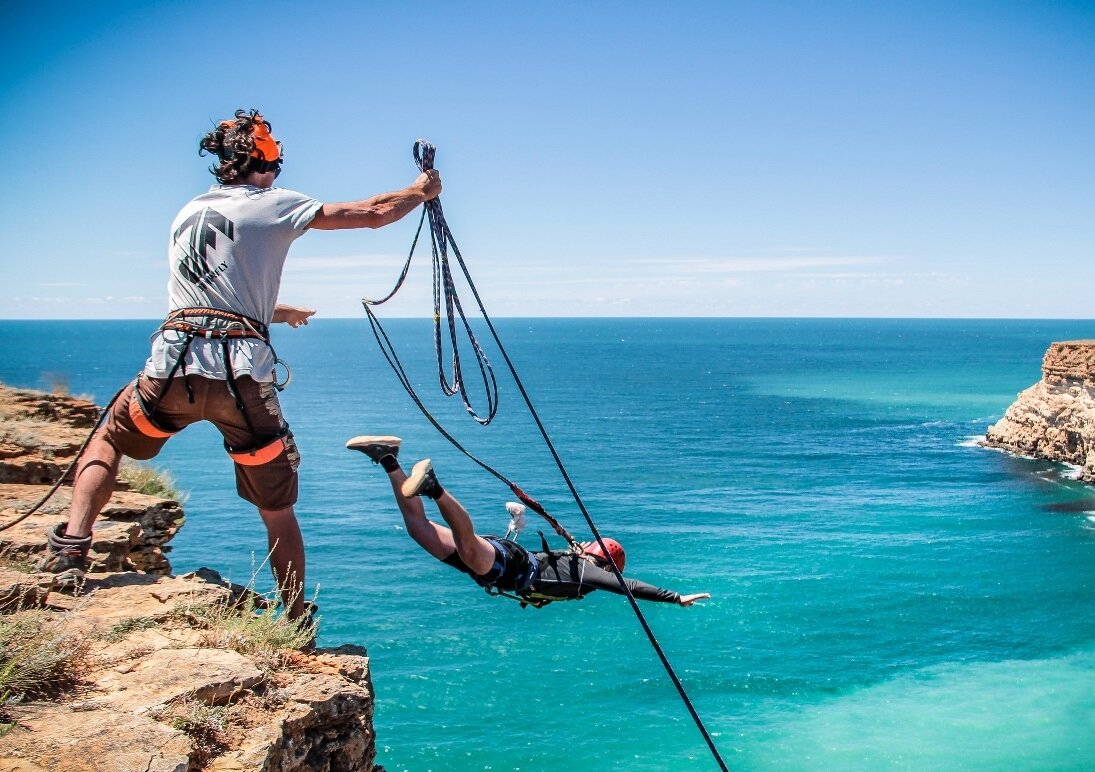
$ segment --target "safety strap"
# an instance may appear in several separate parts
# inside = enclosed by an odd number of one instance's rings
[[[169,430],[165,429],[155,422],[143,402],[138,390],[138,380],[133,380],[132,387],[128,408],[128,415],[137,429],[145,436],[158,439],[170,438],[180,430]]]
[[[287,450],[287,441],[290,433],[287,428],[284,432],[266,444],[252,449],[237,450],[232,448],[225,442],[224,446],[229,456],[234,462],[243,466],[258,466],[269,463],[281,456]]]
[[[188,307],[172,311],[160,326],[160,330],[171,330],[208,338],[251,338],[261,340],[265,343],[269,344],[269,331],[265,324],[244,315],[220,309],[201,307]]]

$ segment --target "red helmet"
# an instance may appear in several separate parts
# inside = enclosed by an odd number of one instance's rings
[[[604,544],[612,561],[621,573],[624,569],[626,558],[625,551],[621,544],[616,540],[609,538],[601,538]],[[583,550],[586,554],[607,562],[608,560],[601,548],[600,544],[595,541],[583,545]]]

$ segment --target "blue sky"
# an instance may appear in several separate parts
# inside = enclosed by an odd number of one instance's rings
[[[418,136],[437,144],[446,214],[492,316],[782,316],[1095,317],[1095,3],[761,3],[242,3],[5,4],[3,22],[0,145],[3,161],[0,316],[7,318],[156,318],[165,312],[167,226],[183,203],[213,182],[196,142],[210,124],[238,107],[261,107],[285,146],[287,162],[279,183],[326,201],[357,199],[405,185],[416,175],[409,149]],[[412,217],[381,231],[305,234],[289,254],[281,300],[315,306],[327,317],[360,315],[359,299],[389,289],[414,232]],[[429,260],[421,259],[390,315],[428,315]]]

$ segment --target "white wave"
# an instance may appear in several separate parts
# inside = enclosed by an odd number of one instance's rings
[[[1061,475],[1067,479],[1078,480],[1083,470],[1082,466],[1066,462],[1062,464],[1065,468]]]
[[[975,436],[970,436],[957,443],[957,447],[966,447],[970,448],[975,447],[984,447],[980,444],[986,439],[986,435],[973,435]]]

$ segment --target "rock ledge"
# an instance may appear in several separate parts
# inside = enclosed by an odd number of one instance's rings
[[[0,772],[88,772],[108,769],[120,772],[170,772],[264,770],[280,772],[374,770],[373,694],[366,651],[353,646],[310,653],[226,644],[202,609],[226,609],[246,597],[263,602],[209,570],[171,577],[167,543],[184,522],[179,503],[124,490],[113,496],[96,527],[92,570],[80,595],[74,596],[55,593],[51,576],[33,571],[48,527],[66,516],[71,489],[63,486],[41,511],[0,536],[0,612],[10,621],[33,615],[68,638],[86,643],[69,686],[31,700],[0,696]],[[74,455],[98,414],[90,401],[0,387],[0,522],[7,523],[38,501]],[[0,669],[9,656],[0,640]]]
[[[1021,392],[1002,419],[988,429],[983,445],[1024,455],[1072,464],[1080,468],[1079,478],[1087,482],[1095,482],[1095,339],[1052,343],[1043,359],[1042,380]]]

